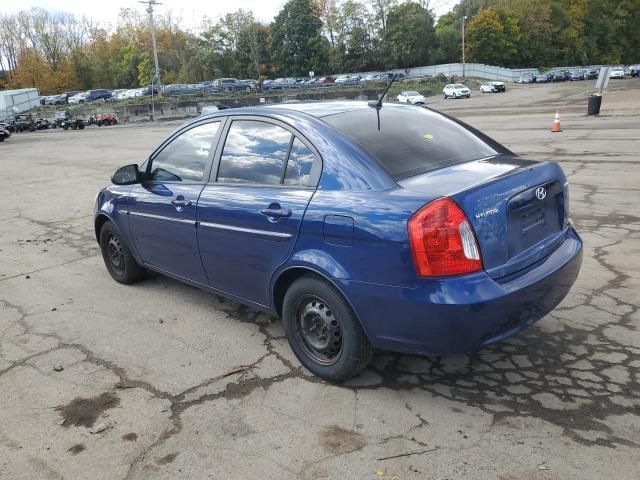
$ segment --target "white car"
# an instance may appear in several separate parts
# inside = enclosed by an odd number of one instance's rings
[[[402,91],[397,97],[398,102],[403,103],[408,103],[416,105],[423,105],[426,103],[426,99],[423,95],[416,91]]]
[[[82,92],[68,98],[68,103],[71,104],[78,104],[85,103],[89,97],[89,93],[87,92]]]
[[[613,68],[610,74],[610,79],[624,79],[624,70],[621,68]]]
[[[481,93],[492,93],[496,91],[494,88],[493,84],[490,82],[489,83],[485,83],[481,85],[480,90]]]
[[[455,99],[458,98],[470,98],[471,94],[471,90],[463,84],[447,84],[443,90],[443,94],[445,99],[451,97]]]

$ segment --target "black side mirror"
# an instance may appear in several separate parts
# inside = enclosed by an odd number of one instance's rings
[[[128,185],[140,183],[142,182],[142,175],[139,169],[137,164],[130,164],[132,165],[127,165],[120,168],[114,173],[111,179],[112,183],[116,185]]]

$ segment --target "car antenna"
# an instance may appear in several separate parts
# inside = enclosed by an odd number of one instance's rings
[[[377,113],[378,131],[380,131],[380,111],[383,105],[383,100],[391,86],[397,78],[397,74],[394,73],[391,79],[383,93],[377,101],[370,101],[368,104],[370,107],[375,108]]]

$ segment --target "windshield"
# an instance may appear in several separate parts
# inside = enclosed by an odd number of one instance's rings
[[[420,94],[416,91],[407,91],[409,92],[405,92],[405,96],[420,96]]]
[[[453,88],[459,89],[466,88],[464,85],[460,84],[455,84],[454,83]]]
[[[357,143],[396,180],[454,165],[493,156],[499,153],[470,131],[452,120],[427,109],[387,105],[380,110],[380,131],[375,108],[363,109],[326,116],[322,118],[326,123],[337,129]]]

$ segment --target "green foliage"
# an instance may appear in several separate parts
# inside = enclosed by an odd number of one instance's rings
[[[322,34],[323,25],[318,13],[309,0],[289,0],[276,17],[272,29],[271,55],[277,67],[278,75],[303,75],[310,71],[324,71],[328,65],[329,42]]]
[[[432,14],[420,4],[413,2],[408,2],[393,7],[389,10],[386,22],[386,28],[383,35],[385,63],[389,68],[403,68],[421,65],[427,65],[431,63],[436,44],[434,21]]]

